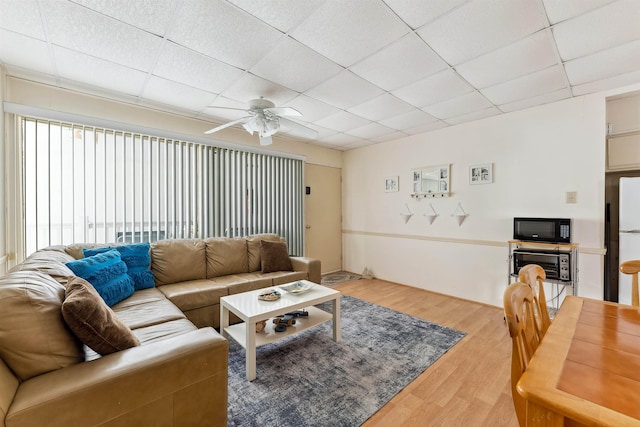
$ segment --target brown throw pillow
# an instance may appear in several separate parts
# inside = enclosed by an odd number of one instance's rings
[[[117,317],[113,311],[104,301],[90,283],[80,277],[76,277],[68,283],[64,302],[62,304],[62,314],[67,325],[82,342],[101,355],[105,355],[139,345],[139,341],[128,327]]]
[[[288,250],[285,242],[278,242],[261,240],[260,245],[261,269],[262,273],[266,273],[280,271],[293,271],[291,261],[288,254]]]

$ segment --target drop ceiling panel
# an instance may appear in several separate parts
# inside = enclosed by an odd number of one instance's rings
[[[285,87],[246,72],[242,77],[223,92],[222,95],[231,99],[248,104],[249,100],[263,97],[273,102],[278,106],[280,106],[297,96],[296,92]]]
[[[414,109],[414,107],[392,95],[385,93],[385,94],[348,109],[348,111],[357,115],[373,121],[379,121],[385,118],[403,113],[408,112]]]
[[[609,48],[621,45],[640,38],[640,1],[634,0],[620,0],[578,17],[560,23],[553,28],[553,32],[561,58],[566,61],[597,52]]]
[[[448,126],[448,124],[439,120],[434,122],[418,126],[413,128],[406,129],[402,131],[410,135],[415,135],[443,128]]]
[[[609,3],[616,0],[582,0],[578,1],[556,0],[543,0],[544,6],[551,24],[555,24],[562,21],[572,18]]]
[[[345,147],[352,144],[360,143],[364,142],[366,144],[367,142],[358,137],[352,135],[348,135],[344,133],[338,133],[322,139],[320,141],[331,145],[335,147]]]
[[[469,82],[477,88],[484,88],[550,67],[556,63],[556,55],[551,34],[546,30],[542,30],[509,45],[486,54],[456,67],[456,71]]]
[[[0,58],[3,63],[8,64],[19,64],[20,67],[47,74],[54,75],[56,71],[50,55],[48,47],[46,42],[5,30],[0,29]]]
[[[239,68],[247,70],[257,63],[283,36],[281,32],[230,4],[220,0],[193,0],[184,4],[171,28],[168,32],[169,39],[197,51]]]
[[[245,111],[248,107],[248,102],[241,102],[229,99],[223,96],[217,96],[209,105],[202,110],[202,114],[208,115],[220,120],[219,124],[229,121],[235,120],[248,115],[249,114]],[[223,108],[215,108],[217,107],[225,107]]]
[[[492,106],[479,92],[471,92],[456,98],[450,99],[446,101],[425,107],[424,111],[433,116],[440,119],[445,119],[464,115],[476,111],[483,110]]]
[[[522,0],[485,0],[468,2],[437,20],[418,30],[418,34],[451,65],[456,65],[474,58],[478,56],[514,42],[545,27],[546,19],[540,8],[538,1]]]
[[[350,72],[345,70],[332,78],[311,89],[306,91],[306,95],[320,100],[342,109],[347,109],[384,93],[382,89]]]
[[[262,1],[248,0],[229,0],[229,2],[234,4],[240,8],[257,17],[268,24],[278,29],[283,32],[288,33],[302,22],[322,4],[325,0],[304,0],[306,1],[294,0]]]
[[[214,93],[219,93],[243,76],[244,72],[239,69],[211,58],[202,54],[167,41],[163,46],[162,51],[153,70],[154,75]]]
[[[400,19],[381,1],[359,0],[328,0],[290,34],[296,39],[341,65],[347,67],[398,39],[409,31]]]
[[[408,134],[399,131],[395,131],[395,132],[385,135],[371,138],[372,141],[379,142],[383,142],[396,140],[408,136]]]
[[[337,112],[341,110],[340,109],[319,100],[307,96],[302,94],[287,102],[287,106],[289,106],[296,109],[302,113],[303,117],[298,118],[298,120],[308,122],[313,122]]]
[[[364,126],[347,131],[346,134],[353,135],[363,139],[370,139],[383,136],[388,135],[395,132],[395,130],[379,124],[373,122]]]
[[[399,130],[409,129],[431,123],[437,120],[437,119],[421,110],[415,109],[410,112],[385,119],[380,121],[381,124],[394,129]]]
[[[371,123],[369,120],[362,118],[346,111],[340,111],[315,122],[315,124],[342,132],[348,131],[365,125]]]
[[[143,94],[144,98],[152,100],[163,104],[175,106],[180,109],[189,110],[202,110],[213,102],[216,97],[216,95],[168,80],[152,76],[146,84]]]
[[[482,94],[486,96],[490,101],[497,105],[505,104],[559,90],[567,86],[562,69],[558,66],[554,66],[547,69],[516,79],[503,83],[481,90]]]
[[[291,88],[299,92],[303,92],[336,75],[344,69],[340,66],[300,43],[288,37],[284,37],[281,41],[262,58],[258,64],[251,69],[252,73],[261,77]]]
[[[452,70],[448,69],[422,80],[405,87],[392,91],[395,96],[419,108],[428,105],[432,105],[450,98],[453,98],[473,90],[471,86]]]
[[[432,21],[469,0],[384,0],[411,28],[416,29]]]
[[[598,81],[572,87],[573,96],[578,96],[596,92],[603,91],[626,86],[627,85],[637,84],[640,80],[640,70],[628,73],[619,75]]]
[[[452,117],[444,120],[448,124],[454,125],[462,123],[481,119],[497,115],[502,112],[497,108],[492,106],[488,108],[461,115],[461,116]]]
[[[569,80],[572,85],[578,85],[607,78],[612,77],[618,74],[629,72],[640,69],[640,39],[618,47],[599,52],[595,54],[575,59],[566,63],[565,67]]]
[[[42,19],[39,12],[38,1],[34,0],[15,0],[9,1],[3,0],[2,9],[0,15],[0,27],[17,33],[36,38],[40,40],[45,40],[45,34]],[[1,38],[0,43],[4,43]]]
[[[161,39],[145,31],[138,29],[106,16],[72,3],[56,1],[45,1],[40,3],[46,20],[49,37],[53,44],[143,71],[149,71],[157,58],[162,41]]]
[[[510,112],[525,109],[533,106],[546,104],[549,103],[554,102],[571,97],[571,91],[566,88],[525,99],[505,104],[499,106],[500,110],[504,112]]]
[[[394,43],[349,68],[355,73],[388,91],[407,85],[447,68],[447,64],[414,33],[410,33]]]

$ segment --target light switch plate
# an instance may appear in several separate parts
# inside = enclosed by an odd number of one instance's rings
[[[566,203],[569,204],[573,204],[577,203],[577,192],[575,191],[569,191],[571,192],[566,192]]]

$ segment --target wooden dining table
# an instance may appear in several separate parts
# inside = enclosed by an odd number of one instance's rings
[[[517,390],[526,400],[526,426],[543,426],[547,427],[571,425],[608,426],[640,426],[640,312],[637,307],[571,296],[567,296],[561,306],[517,385]]]

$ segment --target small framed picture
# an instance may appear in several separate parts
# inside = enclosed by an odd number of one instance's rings
[[[399,177],[397,176],[393,176],[389,177],[385,177],[385,192],[398,192],[399,190]]]
[[[469,184],[489,184],[493,182],[492,173],[492,164],[491,163],[487,164],[474,165],[469,167]]]

